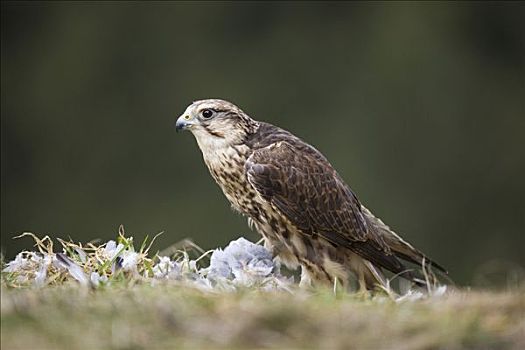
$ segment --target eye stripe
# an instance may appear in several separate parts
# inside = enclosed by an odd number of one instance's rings
[[[238,114],[238,113],[229,109],[211,108],[205,108],[199,111],[200,112],[198,113],[202,115],[202,112],[206,110],[210,110],[216,113],[224,113],[224,116],[237,116]]]
[[[209,127],[206,126],[204,127],[207,132],[212,135],[220,138],[225,138],[224,134],[221,133],[216,131],[211,130]]]

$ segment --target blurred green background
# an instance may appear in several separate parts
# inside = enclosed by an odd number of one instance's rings
[[[154,248],[161,249],[188,236],[204,248],[214,248],[242,235],[254,240],[259,236],[248,229],[245,219],[234,213],[208,173],[191,133],[174,134],[174,120],[193,100],[213,97],[231,100],[256,119],[267,121],[289,129],[321,150],[369,208],[412,243],[449,268],[452,277],[462,285],[505,284],[524,271],[525,261],[525,7],[523,3],[205,3],[65,3],[1,2],[1,248],[7,259],[32,245],[28,239],[13,241],[12,237],[26,231],[83,241],[115,238],[120,223],[138,241],[148,234],[164,231]]]

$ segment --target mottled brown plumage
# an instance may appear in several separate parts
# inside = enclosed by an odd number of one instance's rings
[[[357,279],[361,287],[371,289],[377,284],[385,285],[384,269],[419,284],[423,283],[417,273],[408,271],[401,260],[420,265],[427,263],[444,270],[398,236],[361,204],[355,195],[323,155],[313,147],[287,131],[267,123],[255,121],[236,106],[226,101],[212,99],[194,102],[177,121],[177,129],[189,129],[195,136],[211,175],[219,185],[234,209],[248,217],[250,222],[265,239],[265,245],[286,265],[291,268],[302,267],[301,283],[307,285],[311,283],[330,284],[337,278],[345,285],[352,273]]]

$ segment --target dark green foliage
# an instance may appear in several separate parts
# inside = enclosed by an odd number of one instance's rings
[[[166,3],[39,3],[1,2],[1,246],[8,260],[28,245],[10,238],[27,230],[86,242],[96,238],[109,239],[118,225],[125,224],[140,242],[145,235],[165,231],[156,244],[162,248],[189,236],[205,248],[217,247],[249,231],[244,219],[231,213],[227,202],[209,176],[191,136],[174,134],[174,120],[192,100],[211,97],[230,99],[254,117],[289,129],[322,151],[367,207],[408,240],[448,268],[453,279],[465,285],[485,279],[485,271],[500,265],[503,285],[525,265],[523,250],[525,158],[523,152],[525,121],[525,13],[523,3]]]

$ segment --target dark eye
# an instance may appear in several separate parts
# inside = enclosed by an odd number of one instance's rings
[[[206,119],[208,119],[212,117],[214,113],[211,109],[204,109],[201,113],[202,117]]]

